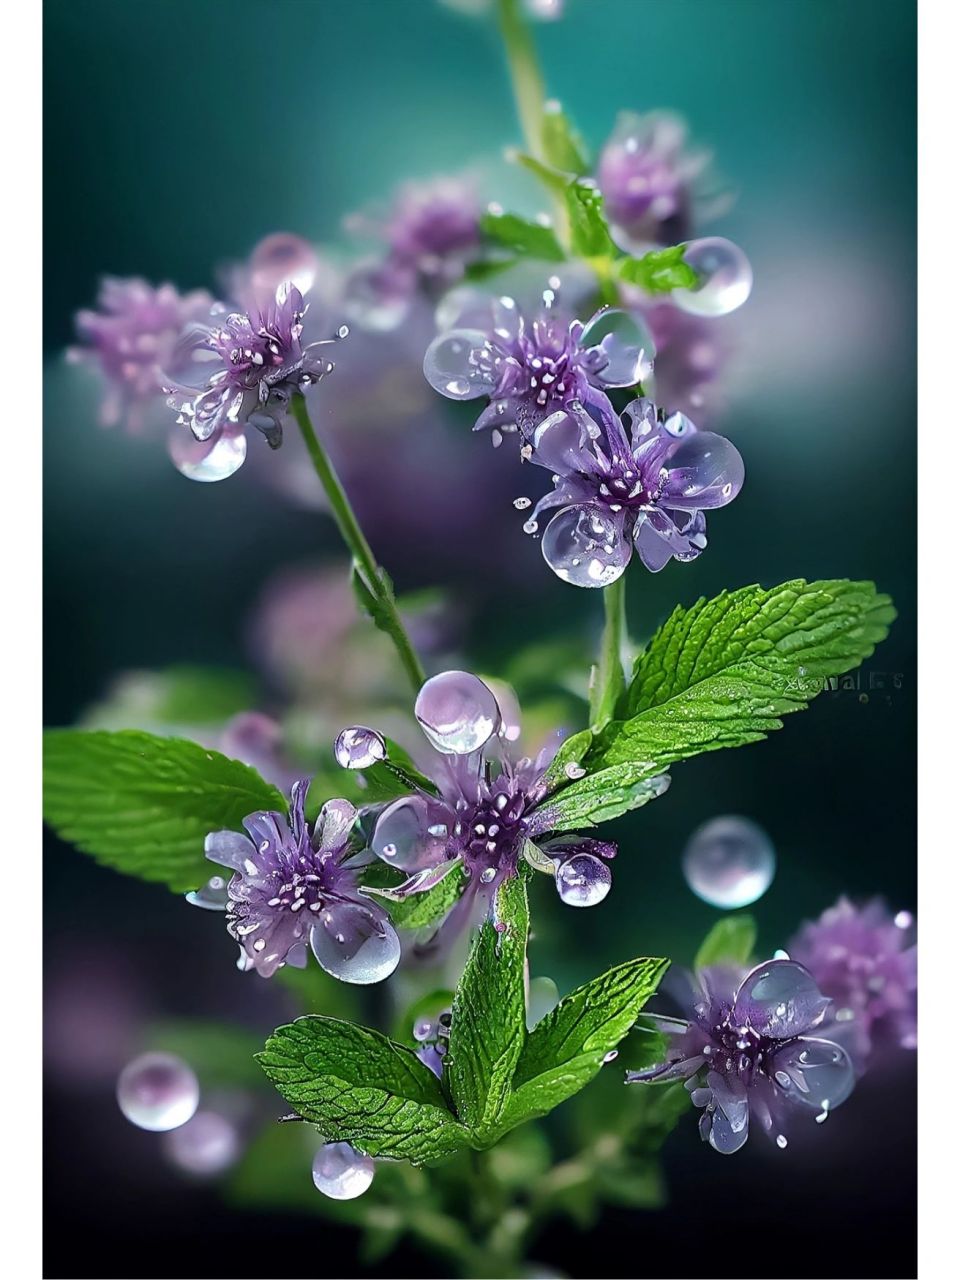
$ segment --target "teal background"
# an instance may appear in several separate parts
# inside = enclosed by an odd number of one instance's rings
[[[679,852],[693,826],[720,811],[747,813],[769,830],[781,857],[775,886],[757,907],[763,944],[774,947],[839,894],[884,893],[896,909],[915,905],[915,10],[903,0],[568,0],[567,17],[535,31],[548,85],[597,147],[620,109],[672,108],[683,114],[740,196],[714,229],[746,247],[755,271],[754,297],[730,325],[739,342],[720,425],[746,456],[748,482],[737,504],[711,518],[711,548],[696,564],[628,577],[634,633],[647,635],[673,606],[733,585],[806,577],[870,577],[895,596],[902,617],[868,670],[902,676],[901,688],[823,697],[766,743],[682,765],[666,798],[619,824],[615,891],[604,907],[577,917],[577,949],[564,943],[568,919],[557,905],[542,901],[541,955],[564,988],[637,949],[689,957],[716,914],[688,894],[679,872]],[[46,621],[48,723],[70,723],[118,669],[183,661],[244,661],[242,630],[252,597],[280,559],[338,552],[325,519],[284,507],[245,471],[221,486],[190,485],[174,472],[157,446],[96,428],[91,388],[62,366],[76,308],[90,303],[102,272],[213,287],[215,265],[245,256],[257,238],[281,226],[320,241],[338,239],[342,215],[385,196],[399,180],[482,165],[491,176],[490,199],[536,200],[499,154],[518,137],[495,29],[426,0],[259,0],[48,1],[45,10]],[[909,1097],[897,1125],[867,1093],[848,1104],[859,1156],[828,1156],[844,1172],[809,1209],[863,1227],[843,1275],[891,1275],[910,1262],[913,1176]],[[47,866],[47,929],[53,948],[72,936],[79,904],[93,929],[146,949],[191,926],[188,945],[216,967],[224,954],[171,899],[119,880],[53,845]],[[530,635],[580,628],[587,644],[598,626],[599,599],[558,584],[524,541],[525,586],[500,590],[495,564],[469,584],[471,658],[493,671]],[[686,1149],[670,1179],[676,1197],[732,1194],[705,1153]],[[389,539],[382,555],[404,589],[434,583],[429,554],[395,552]],[[191,986],[187,966],[159,980],[174,1011]],[[877,1213],[889,1217],[892,1237],[876,1257],[863,1233]],[[124,1274],[92,1245],[90,1274]],[[465,476],[479,442],[460,426]],[[736,1274],[733,1259],[709,1258],[710,1274]],[[880,1185],[876,1169],[893,1164],[895,1188]],[[736,1177],[767,1167],[748,1153]],[[754,1273],[794,1264],[779,1253]]]

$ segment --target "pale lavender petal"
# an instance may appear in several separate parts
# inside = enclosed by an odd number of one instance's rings
[[[847,1052],[835,1042],[814,1038],[800,1037],[791,1041],[770,1055],[768,1073],[782,1091],[793,1100],[822,1112],[827,1112],[839,1105],[849,1097],[855,1082],[853,1065]]]
[[[740,453],[728,439],[710,432],[695,432],[683,439],[671,453],[667,462],[668,475],[660,499],[666,506],[693,509],[710,509],[725,506],[739,494],[744,481],[744,465]]]
[[[247,837],[234,831],[224,830],[210,833],[205,837],[204,850],[206,857],[217,864],[238,872],[242,872],[256,849]]]
[[[788,960],[774,960],[756,967],[744,979],[737,993],[734,1006],[734,1019],[762,1035],[784,1039],[803,1034],[822,1022],[830,1001],[822,995],[810,973],[799,964]]]

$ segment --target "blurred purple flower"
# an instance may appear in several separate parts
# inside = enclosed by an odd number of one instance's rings
[[[629,404],[620,418],[606,397],[596,397],[588,409],[575,401],[540,424],[525,454],[530,461],[555,473],[553,490],[539,500],[524,528],[535,534],[542,512],[559,506],[543,533],[542,552],[550,567],[564,580],[583,587],[603,587],[621,577],[635,548],[643,564],[652,572],[659,572],[671,558],[681,561],[694,560],[707,545],[704,510],[725,506],[737,496],[743,484],[743,462],[736,448],[724,437],[699,430],[681,413],[665,419],[650,400],[638,399]]]
[[[323,350],[337,338],[301,345],[305,308],[302,292],[287,281],[280,285],[271,302],[253,305],[248,313],[228,313],[216,325],[195,325],[185,334],[178,353],[181,360],[193,358],[192,372],[203,378],[202,386],[168,380],[169,406],[178,411],[177,424],[188,426],[194,438],[171,446],[175,464],[188,478],[210,481],[226,478],[243,464],[246,452],[244,427],[250,425],[262,432],[271,448],[281,447],[283,425],[293,395],[325,377],[334,367]],[[345,337],[347,330],[341,326],[336,338]]]
[[[833,1000],[832,1033],[848,1046],[859,1073],[881,1050],[892,1044],[913,1050],[917,1045],[917,949],[912,915],[904,911],[892,916],[881,899],[873,899],[859,907],[843,896],[815,921],[805,923],[788,945],[789,953],[812,973],[822,991]]]
[[[323,969],[344,981],[361,984],[380,981],[393,972],[400,957],[400,942],[384,910],[360,893],[357,873],[368,861],[351,837],[357,811],[347,800],[335,799],[325,803],[312,833],[306,821],[304,811],[308,783],[299,781],[292,789],[289,816],[268,812],[255,812],[243,821],[249,837],[233,831],[212,832],[206,837],[205,850],[208,859],[234,872],[226,888],[227,928],[242,948],[238,966],[269,978],[284,964],[305,967],[308,944]],[[197,903],[210,908],[211,901]]]
[[[626,249],[639,250],[658,244],[671,245],[690,238],[696,212],[698,219],[719,213],[730,201],[725,194],[705,190],[711,158],[709,152],[689,150],[685,122],[670,113],[656,112],[641,116],[631,112],[622,112],[598,160],[597,179],[614,233]]]
[[[107,384],[100,412],[101,424],[108,427],[123,423],[133,434],[143,430],[146,409],[163,395],[163,372],[172,358],[183,329],[207,315],[214,300],[201,289],[181,295],[172,284],[165,283],[155,287],[140,278],[119,279],[107,277],[102,281],[97,300],[98,310],[81,310],[76,317],[76,326],[82,345],[69,348],[66,356],[72,362],[97,367]]]
[[[713,415],[717,407],[717,380],[728,364],[731,352],[729,332],[717,319],[688,314],[668,301],[642,307],[642,313],[653,336],[657,353],[654,387],[656,399],[669,413],[682,412],[702,422],[708,412]]]
[[[550,288],[543,293],[544,308],[528,322],[512,298],[502,297],[492,301],[490,321],[482,328],[453,328],[436,336],[424,356],[424,374],[433,388],[451,400],[468,400],[489,396],[490,404],[477,420],[476,429],[494,428],[494,444],[500,442],[500,433],[519,431],[527,440],[542,420],[571,401],[592,402],[612,387],[631,387],[648,377],[652,369],[653,343],[642,322],[625,310],[602,308],[586,324],[563,317],[553,308],[554,294]]]
[[[806,969],[791,960],[772,960],[746,973],[717,966],[700,971],[690,996],[690,1021],[651,1017],[646,1022],[671,1037],[665,1059],[652,1067],[627,1073],[627,1083],[684,1080],[696,1106],[704,1109],[700,1121],[700,1136],[721,1154],[733,1154],[747,1141],[751,1119],[783,1149],[791,1117],[815,1114],[820,1123],[849,1096],[854,1084],[854,1069],[846,1050],[832,1040],[811,1034],[821,1029],[830,1004]]]

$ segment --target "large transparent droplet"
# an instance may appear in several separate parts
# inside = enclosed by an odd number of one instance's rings
[[[199,1177],[212,1177],[222,1172],[234,1164],[240,1152],[240,1142],[237,1130],[233,1123],[223,1115],[210,1111],[198,1111],[189,1121],[165,1136],[163,1140],[164,1151],[170,1162],[189,1174]]]
[[[481,330],[460,329],[441,334],[429,345],[424,358],[424,373],[431,386],[446,397],[457,400],[467,400],[489,393],[495,387],[492,378],[480,371],[472,357],[472,353],[483,348],[488,340]]]
[[[530,979],[526,1005],[526,1023],[528,1030],[532,1030],[540,1021],[556,1007],[560,999],[557,984],[550,978],[544,976]]]
[[[772,960],[754,968],[744,979],[735,995],[734,1016],[739,1025],[748,1025],[759,1034],[779,1039],[785,1039],[807,1033],[822,1022],[831,1001],[821,993],[811,973],[800,964],[789,960]]]
[[[575,505],[559,511],[546,526],[541,543],[544,558],[557,575],[565,581],[581,587],[598,588],[605,587],[620,577],[629,562],[633,544],[624,536],[622,524],[604,514],[599,508],[589,505]]]
[[[199,1100],[199,1085],[195,1074],[183,1060],[173,1055],[160,1052],[151,1052],[138,1057],[125,1066],[118,1079],[116,1093],[119,1108],[131,1123],[142,1129],[150,1131],[165,1131],[174,1129],[186,1123],[196,1111]]]
[[[362,1154],[346,1142],[325,1144],[315,1155],[312,1167],[312,1175],[315,1186],[323,1195],[336,1200],[349,1200],[359,1197],[369,1189],[375,1175],[375,1164],[371,1158]]]
[[[739,308],[749,297],[752,289],[753,273],[748,258],[740,247],[723,237],[709,237],[689,242],[683,259],[698,272],[701,281],[695,289],[675,289],[670,296],[677,307],[690,314],[707,317],[715,317],[727,314]]]
[[[280,284],[289,281],[305,294],[315,282],[319,265],[319,260],[313,246],[302,237],[289,233],[276,233],[266,237],[255,246],[250,259],[251,282],[258,295],[272,296]]]
[[[227,478],[236,472],[245,460],[247,448],[246,437],[242,432],[235,434],[223,434],[211,445],[209,441],[197,441],[188,428],[176,428],[169,440],[169,453],[174,464],[181,474],[192,480],[205,483],[218,481]]]
[[[558,893],[565,904],[576,907],[588,907],[598,904],[608,895],[613,877],[607,864],[591,854],[577,854],[558,865],[556,872],[556,882]]]
[[[734,909],[744,907],[758,900],[769,888],[774,877],[776,861],[773,845],[764,831],[750,820],[736,816],[722,816],[705,823],[694,832],[685,849],[682,861],[683,873],[689,887],[699,898],[713,906],[724,909]]]
[[[585,349],[596,348],[605,359],[605,363],[595,374],[596,380],[604,386],[615,387],[630,387],[648,379],[653,370],[654,342],[645,325],[631,313],[615,307],[598,313],[586,327],[580,339],[580,346]]]
[[[439,820],[435,822],[430,803],[424,796],[416,795],[400,798],[384,809],[376,823],[370,843],[373,852],[386,862],[404,871],[413,872],[432,866],[444,855],[447,835],[446,824]]]
[[[222,911],[226,909],[229,898],[227,887],[227,878],[216,874],[210,878],[204,886],[194,892],[188,892],[185,896],[187,903],[209,910]]]
[[[740,453],[728,439],[711,432],[694,432],[685,436],[670,457],[666,465],[669,473],[663,494],[666,505],[679,505],[691,509],[711,509],[721,507],[734,500],[742,487],[744,478],[744,465]],[[674,419],[682,419],[682,415],[674,415]]]
[[[501,715],[496,696],[490,688],[475,675],[461,671],[447,671],[431,678],[424,683],[415,702],[415,715],[428,739],[436,749],[445,754],[466,755],[480,749],[500,727]]]
[[[768,1072],[778,1085],[795,1101],[819,1111],[829,1112],[848,1098],[855,1084],[855,1075],[851,1060],[845,1050],[839,1044],[815,1038],[799,1037],[771,1055]]]
[[[368,768],[387,757],[385,740],[376,730],[363,726],[352,726],[341,731],[336,740],[334,750],[336,760],[341,767],[358,770]]]
[[[385,980],[396,969],[401,953],[399,937],[391,924],[384,919],[375,923],[362,917],[367,914],[359,907],[352,910],[343,905],[333,908],[331,923],[317,923],[310,931],[310,943],[314,956],[324,970],[339,980],[354,985],[370,985]]]

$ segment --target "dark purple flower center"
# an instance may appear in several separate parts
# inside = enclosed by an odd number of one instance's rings
[[[598,499],[613,511],[617,511],[625,507],[632,510],[656,504],[660,498],[668,474],[660,468],[640,468],[630,459],[614,457],[610,465],[610,470],[598,486]]]
[[[528,797],[509,780],[498,779],[493,788],[475,804],[462,800],[457,803],[457,818],[454,826],[451,856],[463,856],[465,870],[485,884],[515,874],[524,832],[523,819],[528,807]]]
[[[773,1047],[779,1047],[782,1042],[774,1042],[747,1025],[737,1025],[733,1020],[732,1011],[725,1014],[720,1021],[711,1026],[703,1024],[708,1011],[706,1005],[698,1005],[696,1011],[700,1022],[710,1041],[703,1049],[709,1068],[724,1074],[735,1074],[748,1086],[755,1074],[765,1072],[767,1055]]]
[[[251,891],[250,883],[244,879],[236,888],[237,897],[234,897],[234,882],[231,882],[231,911],[228,919],[237,919],[237,932],[243,936],[244,928],[242,921],[253,904],[259,909],[266,907],[276,912],[287,911],[294,915],[304,914],[304,918],[314,917],[331,897],[335,897],[335,869],[330,859],[318,854],[307,842],[303,849],[295,853],[283,851],[277,867],[262,874],[261,884]]]

